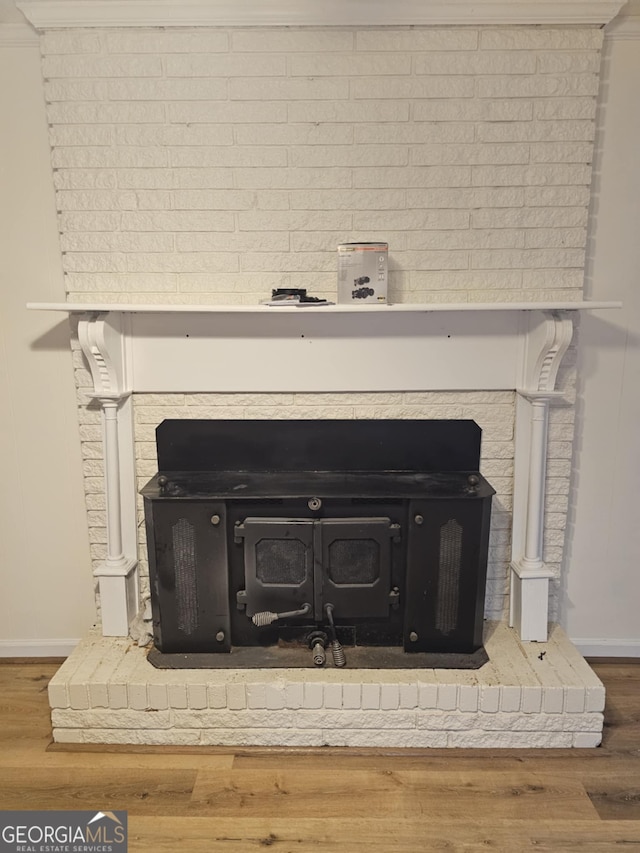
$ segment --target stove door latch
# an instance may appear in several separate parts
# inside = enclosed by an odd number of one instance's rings
[[[257,612],[249,616],[251,620],[256,627],[264,627],[282,619],[291,618],[297,618],[307,616],[311,611],[311,605],[305,602],[300,609],[277,613],[270,611],[265,611]],[[246,590],[241,590],[236,593],[237,610],[242,610],[246,609],[248,599]]]
[[[250,618],[253,624],[257,627],[264,627],[270,625],[279,620],[290,618],[297,618],[307,616],[311,611],[311,605],[306,603],[299,609],[278,613],[270,611],[255,612]]]

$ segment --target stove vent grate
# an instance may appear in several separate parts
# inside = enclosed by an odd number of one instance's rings
[[[458,625],[458,615],[460,588],[460,577],[462,565],[462,526],[454,519],[450,519],[440,528],[440,546],[436,619],[436,628],[445,635],[449,635],[455,631]]]
[[[299,540],[272,539],[264,538],[255,545],[256,577],[264,584],[295,585],[302,584],[306,579],[305,544]]]
[[[198,625],[197,559],[194,527],[184,518],[180,518],[172,527],[176,605],[178,629],[185,634],[190,635],[197,631]]]
[[[371,539],[343,539],[332,542],[329,548],[329,559],[328,574],[335,585],[372,584],[378,579],[380,572],[380,560],[378,543]]]

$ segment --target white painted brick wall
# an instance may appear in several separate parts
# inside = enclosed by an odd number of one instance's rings
[[[44,33],[42,46],[65,269],[70,299],[255,302],[276,285],[304,284],[323,296],[335,294],[335,246],[344,240],[387,239],[390,245],[392,297],[395,301],[577,298],[581,289],[585,224],[601,39],[599,29],[461,28],[345,30],[140,30]]]
[[[200,302],[256,303],[277,286],[304,286],[320,296],[336,297],[336,243],[351,240],[387,239],[390,247],[390,297],[393,301],[430,302],[571,300],[581,298],[595,108],[602,32],[596,28],[419,28],[405,29],[247,29],[52,31],[42,35],[43,65],[65,275],[70,301],[187,303]],[[506,607],[513,463],[513,402],[511,394],[297,395],[140,395],[136,400],[137,465],[140,484],[155,471],[153,428],[165,417],[474,417],[484,430],[483,471],[499,491],[494,504],[486,614],[499,619]],[[559,575],[568,502],[573,410],[557,406],[551,414],[544,556]],[[92,559],[104,559],[106,543],[99,414],[89,406],[91,379],[76,346],[75,359]],[[559,376],[569,401],[576,395],[572,361]],[[237,693],[238,706],[253,699]]]

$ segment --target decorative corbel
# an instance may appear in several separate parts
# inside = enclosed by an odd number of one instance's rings
[[[573,337],[573,320],[565,313],[542,311],[539,317],[535,314],[528,317],[529,329],[526,339],[526,350],[522,386],[517,390],[525,395],[546,394],[557,395],[555,388],[559,368]]]
[[[549,405],[550,400],[563,394],[555,389],[559,367],[573,337],[573,322],[569,317],[553,312],[541,312],[541,315],[528,317],[529,327],[525,342],[522,370],[523,386],[517,389],[516,414],[516,459],[520,461],[515,470],[511,573],[510,626],[516,627],[522,641],[547,641],[549,581],[553,575],[543,561],[543,538]]]
[[[122,314],[111,313],[95,313],[80,317],[78,324],[78,335],[80,346],[89,366],[93,382],[94,397],[120,398],[129,392],[126,387],[125,372],[124,338],[121,327]]]

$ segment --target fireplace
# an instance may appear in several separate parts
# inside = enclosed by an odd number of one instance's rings
[[[150,658],[157,666],[290,667],[348,663],[359,667],[477,667],[486,662],[482,634],[492,489],[479,472],[481,429],[472,421],[371,420],[230,421],[166,420],[156,430],[159,472],[143,489],[149,555],[155,649]]]
[[[549,405],[562,392],[555,387],[559,367],[571,339],[573,312],[614,304],[576,303],[566,304],[375,307],[336,306],[274,311],[265,307],[190,307],[47,305],[49,310],[77,313],[79,338],[103,412],[107,555],[98,572],[102,622],[62,666],[49,688],[55,741],[142,744],[217,744],[450,747],[596,746],[601,740],[604,688],[556,625],[547,633],[549,571],[541,559]],[[236,666],[245,647],[233,644],[230,653],[166,652],[171,668],[152,667],[148,650],[126,636],[138,601],[137,520],[134,499],[134,399],[137,394],[223,392],[232,379],[240,392],[309,391],[325,392],[336,385],[351,399],[358,389],[396,392],[428,388],[441,392],[489,388],[494,407],[497,389],[516,389],[511,564],[513,629],[488,614],[483,641],[489,661],[477,669],[425,667],[419,653],[386,646],[413,663],[413,668],[364,667],[346,646],[347,667],[311,666],[306,649],[302,666]],[[167,416],[167,406],[149,433],[146,478],[155,474],[155,504],[169,506],[171,485],[179,463],[161,456],[157,473],[155,429]],[[301,411],[292,406],[260,419],[261,430],[282,431]],[[492,486],[503,485],[487,451],[496,431],[484,410],[483,471],[491,470]],[[324,370],[309,370],[309,349],[330,354]],[[498,490],[492,525],[502,537],[503,496]],[[352,419],[356,433],[371,418],[360,408]],[[216,659],[217,665],[196,669],[198,654]],[[229,466],[229,447],[225,461],[213,466],[215,479]],[[437,451],[438,477],[455,475],[456,470],[442,472],[442,454]],[[240,338],[244,343],[244,358],[232,362]],[[223,460],[222,449],[214,443],[208,454]],[[287,374],[272,369],[272,364],[292,364]],[[305,500],[324,495],[305,487]],[[234,372],[211,368],[234,362]],[[362,376],[354,376],[354,366],[364,365]],[[479,505],[480,499],[467,497],[466,505]],[[244,539],[232,544],[244,554]],[[402,371],[384,369],[402,363]],[[171,408],[172,417],[188,417]],[[464,461],[456,471],[465,477]]]
[[[575,392],[571,359],[560,368],[572,336],[574,311],[593,309],[581,301],[601,28],[620,3],[401,4],[361,17],[351,2],[336,17],[296,7],[294,18],[268,17],[261,4],[250,4],[234,18],[217,5],[164,3],[162,20],[125,4],[99,4],[70,17],[65,4],[25,3],[42,36],[68,302],[58,309],[78,316],[77,369],[95,576],[100,586],[100,626],[50,688],[56,739],[123,743],[438,746],[593,746],[600,740],[603,692],[548,619],[557,616],[574,417],[559,401]],[[271,418],[474,418],[485,430],[483,470],[496,489],[488,593],[485,644],[490,660],[477,670],[425,669],[419,658],[434,651],[405,651],[405,627],[393,651],[415,663],[413,670],[358,668],[345,637],[346,668],[309,666],[311,650],[303,649],[304,667],[223,669],[244,653],[282,651],[286,638],[260,646],[243,645],[234,624],[253,634],[305,627],[297,616],[253,627],[245,565],[265,520],[283,517],[242,513],[243,530],[202,520],[202,534],[219,532],[236,563],[226,571],[229,633],[217,625],[207,650],[227,641],[231,651],[172,651],[163,618],[160,655],[216,658],[215,668],[179,670],[153,668],[127,637],[147,582],[135,498],[136,475],[144,482],[156,471],[152,432],[163,418],[261,418],[268,402]],[[390,304],[277,310],[255,304],[275,287],[304,286],[329,300],[335,297],[335,246],[339,241],[387,238],[391,246]],[[313,544],[326,530],[316,522],[343,518],[327,502],[348,499],[305,491],[271,498],[299,502],[287,513]],[[398,542],[384,534],[392,556],[425,530],[408,512],[409,494]],[[167,492],[152,499],[159,513],[170,506],[174,470],[161,468]],[[401,589],[397,609],[385,601],[385,620],[392,621],[412,597]],[[214,491],[188,510],[218,499],[225,513],[237,502]],[[326,615],[314,585],[304,603]],[[279,612],[280,603],[257,601],[254,613]],[[348,410],[334,395],[362,395]],[[395,518],[393,508],[357,518]],[[314,497],[324,502],[316,517],[306,503]],[[336,632],[352,622],[337,610]],[[329,633],[326,619],[312,619],[313,628]]]

